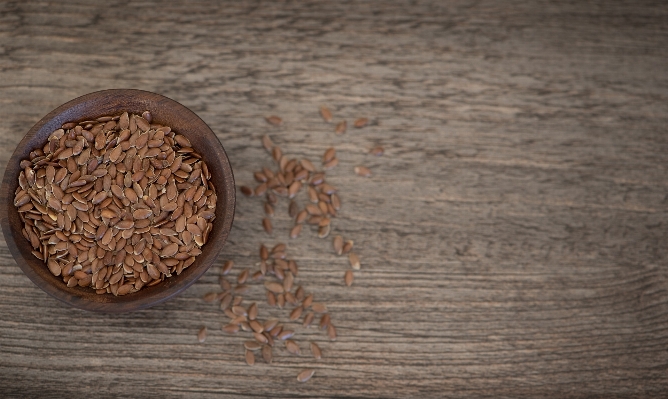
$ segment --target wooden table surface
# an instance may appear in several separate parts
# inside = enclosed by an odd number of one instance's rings
[[[234,227],[218,261],[195,285],[173,300],[150,309],[123,315],[93,314],[65,307],[35,286],[18,268],[3,239],[0,246],[0,397],[110,397],[278,397],[282,398],[375,397],[665,397],[668,393],[668,281],[666,232],[668,211],[668,7],[660,2],[437,1],[393,2],[143,2],[78,0],[73,2],[0,2],[0,173],[26,131],[53,108],[80,95],[107,88],[137,88],[161,93],[193,109],[217,134],[231,158],[238,186],[253,183],[253,171],[273,164],[259,142],[268,133],[287,155],[318,161],[326,148],[335,147],[341,163],[328,174],[328,181],[339,188],[343,206],[333,223],[333,232],[353,240],[363,263],[351,288],[342,283],[348,260],[331,252],[331,239],[321,240],[308,228],[297,241],[288,239],[290,223],[285,199],[277,208],[272,236],[262,231],[262,200],[239,195]],[[201,296],[217,289],[221,266],[228,258],[235,261],[234,277],[245,268],[256,269],[258,244],[282,242],[301,267],[297,282],[327,305],[339,336],[333,343],[321,332],[291,323],[304,353],[296,357],[277,344],[272,365],[246,366],[242,344],[250,334],[226,335],[219,329],[228,317]],[[262,284],[256,283],[244,297],[244,304],[259,302],[261,316],[286,318],[290,311],[267,307]],[[347,133],[338,137],[317,112],[324,104],[349,125]],[[315,361],[307,349],[309,340],[320,343],[324,359]],[[297,383],[296,374],[309,366],[317,371],[308,383]],[[374,174],[368,180],[352,173],[355,165],[367,165]],[[283,117],[283,127],[272,127],[263,120],[268,114]],[[357,117],[368,117],[372,123],[361,130],[349,127]],[[384,145],[385,155],[377,158],[366,153],[373,145]],[[208,326],[207,342],[197,343],[199,327]]]

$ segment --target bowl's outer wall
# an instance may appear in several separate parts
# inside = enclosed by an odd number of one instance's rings
[[[28,277],[43,290],[60,301],[81,309],[100,312],[119,313],[137,310],[153,306],[170,298],[189,287],[214,263],[228,236],[233,222],[235,206],[235,187],[233,174],[229,160],[222,145],[213,132],[198,116],[184,106],[166,97],[146,91],[127,89],[116,89],[91,93],[73,100],[55,109],[33,126],[19,144],[8,163],[3,180],[0,195],[0,222],[9,249],[17,263]],[[215,220],[208,240],[195,262],[178,276],[174,276],[155,286],[144,288],[136,293],[117,297],[110,294],[99,295],[89,288],[66,287],[61,278],[52,275],[44,263],[32,255],[32,248],[21,232],[22,224],[13,202],[14,193],[18,186],[19,162],[28,158],[31,151],[44,145],[49,135],[67,122],[90,120],[107,115],[115,115],[123,111],[140,114],[146,110],[151,111],[154,123],[170,126],[174,131],[187,137],[209,167],[218,197]]]

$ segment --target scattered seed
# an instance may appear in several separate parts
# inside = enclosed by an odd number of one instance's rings
[[[277,126],[281,125],[282,124],[282,120],[280,117],[273,115],[265,118],[266,122],[267,122],[272,125]]]
[[[324,314],[321,318],[319,324],[319,328],[322,330],[326,329],[329,326],[330,322],[330,318],[329,314]]]
[[[262,345],[258,342],[253,340],[249,340],[244,342],[244,346],[247,350],[252,351],[258,350],[261,349]]]
[[[347,286],[351,286],[354,278],[352,270],[346,270],[345,274],[344,275],[344,281],[346,285]]]
[[[265,288],[270,292],[279,294],[284,292],[283,285],[279,283],[275,282],[265,282]]]
[[[204,301],[210,303],[214,301],[215,301],[218,296],[219,295],[215,292],[210,292],[206,294],[205,294],[203,298]]]
[[[252,351],[248,350],[246,350],[245,353],[245,358],[246,362],[249,366],[253,366],[255,363],[255,357]]]
[[[201,343],[205,342],[207,335],[207,328],[208,327],[204,326],[199,330],[197,337],[199,342]]]
[[[285,340],[285,346],[288,351],[289,352],[293,354],[298,355],[300,354],[300,350],[299,345],[294,342],[293,340],[289,339]]]
[[[328,310],[327,309],[326,305],[323,303],[315,302],[317,303],[312,303],[311,306],[312,310],[316,313],[327,313]]]
[[[347,129],[347,122],[344,120],[343,120],[336,125],[335,132],[337,135],[341,135],[345,133]]]
[[[350,252],[348,255],[350,266],[351,264],[352,269],[356,270],[360,270],[361,267],[359,258],[354,252]]]
[[[359,118],[354,121],[354,127],[357,128],[361,128],[365,127],[368,123],[369,122],[368,118]]]
[[[342,236],[338,235],[334,237],[333,242],[333,247],[337,255],[342,255],[343,247],[343,240]]]
[[[246,186],[241,186],[240,189],[241,193],[248,197],[253,196],[254,192],[250,187]]]
[[[349,240],[344,243],[344,245],[342,251],[343,254],[348,254],[353,248],[353,246],[354,244],[352,240]]]
[[[289,319],[292,321],[298,320],[301,316],[303,309],[302,307],[296,307],[290,314]]]
[[[223,331],[229,334],[235,334],[239,332],[239,325],[235,324],[226,324],[228,325],[224,325],[222,328]]]
[[[290,234],[290,238],[295,239],[299,236],[302,230],[302,224],[297,224],[291,229]]]
[[[382,156],[384,153],[384,148],[381,146],[377,146],[370,149],[369,153],[376,156]]]
[[[320,113],[323,119],[327,122],[331,122],[332,118],[332,114],[330,110],[326,107],[325,106],[321,106],[320,109]]]
[[[323,155],[322,159],[322,163],[325,164],[330,161],[336,157],[336,150],[332,147],[331,147],[327,149]]]
[[[327,328],[327,334],[330,340],[334,341],[337,337],[336,329],[334,325],[330,322]]]
[[[322,357],[322,353],[320,347],[314,342],[310,342],[310,348],[314,358],[317,359],[321,359]]]
[[[312,369],[306,369],[304,370],[298,374],[297,379],[300,382],[306,382],[314,375],[315,371]]]
[[[309,312],[304,318],[303,325],[305,327],[309,327],[311,324],[314,318],[314,314],[313,312]]]
[[[262,356],[264,360],[267,364],[271,364],[273,360],[272,348],[268,345],[264,345],[262,349]]]
[[[364,177],[370,177],[371,175],[371,171],[367,168],[363,166],[357,166],[354,168],[354,172],[358,175]]]
[[[273,229],[272,226],[270,219],[266,218],[264,218],[262,222],[263,227],[264,229],[267,234],[272,234]]]
[[[230,272],[234,265],[234,262],[230,260],[229,260],[225,262],[222,268],[222,272],[221,273],[222,275],[226,275]]]
[[[271,151],[274,146],[274,145],[271,139],[268,135],[263,135],[262,140],[262,144],[265,149],[269,152],[271,152]]]

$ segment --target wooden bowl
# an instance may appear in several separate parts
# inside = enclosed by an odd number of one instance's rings
[[[127,312],[146,308],[161,303],[183,291],[196,281],[213,264],[228,236],[232,225],[235,208],[235,187],[233,174],[230,163],[223,147],[213,131],[194,113],[184,106],[166,97],[146,91],[123,89],[99,91],[82,96],[56,108],[33,126],[21,141],[10,159],[4,175],[0,197],[0,221],[6,242],[14,258],[23,271],[36,285],[55,298],[69,305],[89,311],[114,313]],[[21,160],[28,159],[31,151],[44,145],[49,135],[66,122],[90,120],[101,116],[118,114],[122,111],[140,114],[146,110],[150,110],[154,122],[169,126],[175,131],[186,136],[208,165],[218,197],[213,228],[205,245],[193,264],[177,276],[173,276],[152,287],[145,287],[137,292],[122,296],[107,294],[98,295],[91,288],[74,287],[68,288],[61,278],[52,275],[45,263],[33,256],[31,246],[21,233],[23,226],[16,208],[13,204],[15,190],[18,186],[19,164]]]

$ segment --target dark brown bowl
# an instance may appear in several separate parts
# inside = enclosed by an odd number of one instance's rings
[[[122,89],[99,91],[82,96],[56,108],[33,126],[21,141],[10,159],[4,175],[0,197],[0,221],[7,244],[14,258],[23,271],[36,285],[55,298],[69,305],[89,311],[114,313],[127,312],[146,308],[161,303],[183,291],[195,282],[214,262],[227,238],[231,228],[235,209],[235,189],[233,173],[225,150],[212,130],[192,111],[173,100],[157,94],[139,90]],[[52,132],[67,122],[89,120],[102,116],[117,114],[123,111],[141,114],[144,110],[150,110],[155,123],[167,125],[190,140],[196,151],[200,153],[208,165],[218,196],[215,221],[207,242],[193,264],[177,276],[173,276],[154,286],[144,288],[137,292],[118,297],[111,294],[98,295],[92,289],[78,287],[68,288],[61,278],[52,275],[44,263],[33,255],[30,244],[21,234],[22,224],[18,212],[13,203],[13,194],[18,186],[19,164],[21,160],[28,159],[30,151],[43,146]]]

